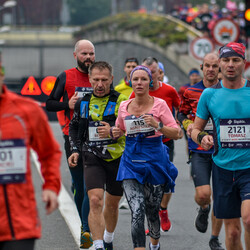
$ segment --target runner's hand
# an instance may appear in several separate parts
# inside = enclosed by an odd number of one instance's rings
[[[186,132],[189,137],[191,138],[191,135],[193,128],[194,123],[190,123],[187,128]]]
[[[211,135],[207,135],[203,137],[201,143],[202,148],[206,149],[204,150],[209,150],[214,144],[213,137]]]
[[[119,124],[118,123],[117,127],[112,127],[112,132],[113,138],[116,138],[114,139],[121,137],[119,136],[123,135],[124,132],[119,128]]]
[[[78,158],[79,158],[79,154],[78,153],[75,153],[71,154],[72,155],[68,158],[68,162],[70,167],[74,167],[77,166]]]
[[[48,189],[44,189],[46,190],[43,190],[42,195],[42,199],[43,201],[46,205],[46,214],[48,215],[52,213],[52,212],[58,208],[58,201],[57,194],[53,191]]]
[[[78,96],[78,92],[75,92],[74,94],[69,101],[69,103],[68,104],[70,109],[74,109],[75,105],[75,104],[77,101],[79,97]]]
[[[99,126],[98,129],[98,133],[101,139],[102,138],[109,138],[110,136],[110,127],[109,123],[103,121],[99,122],[105,126]]]
[[[152,115],[143,115],[142,117],[146,123],[148,125],[154,128],[158,128],[158,123],[154,118]]]

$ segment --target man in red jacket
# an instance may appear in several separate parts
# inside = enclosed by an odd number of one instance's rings
[[[0,170],[0,249],[30,250],[34,249],[35,239],[41,237],[41,226],[36,205],[34,189],[32,182],[30,158],[30,149],[36,150],[41,166],[41,172],[44,179],[43,187],[42,198],[46,205],[47,214],[52,213],[58,206],[57,196],[60,189],[60,172],[59,170],[61,158],[61,153],[59,144],[55,140],[48,122],[47,117],[43,110],[31,99],[22,97],[9,91],[3,83],[4,73],[0,64]]]

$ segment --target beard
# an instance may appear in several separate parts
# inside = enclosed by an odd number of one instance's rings
[[[88,70],[90,65],[86,64],[88,62],[92,64],[93,64],[93,61],[89,60],[89,59],[82,62],[78,59],[77,60],[77,64],[78,66],[83,72],[88,73]]]

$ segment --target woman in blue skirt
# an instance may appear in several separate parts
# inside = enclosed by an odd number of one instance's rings
[[[144,66],[137,66],[131,73],[131,83],[136,98],[122,102],[120,106],[116,123],[116,127],[111,128],[111,137],[117,138],[125,133],[126,137],[126,143],[125,150],[121,159],[117,179],[118,181],[122,181],[125,194],[127,200],[132,214],[132,226],[131,226],[133,245],[135,250],[140,250],[145,249],[146,241],[144,223],[145,213],[147,218],[150,234],[150,241],[149,248],[157,250],[160,249],[159,239],[160,237],[160,230],[159,209],[165,185],[168,185],[173,192],[174,190],[175,182],[178,172],[175,166],[169,160],[168,149],[162,142],[162,135],[172,139],[179,139],[181,131],[165,101],[149,95],[149,89],[152,84],[152,76],[150,70]]]

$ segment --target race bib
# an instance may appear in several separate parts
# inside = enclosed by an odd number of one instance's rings
[[[87,94],[88,94],[92,93],[93,89],[90,87],[75,87],[75,92],[79,93],[76,95],[79,97],[83,97]]]
[[[246,119],[220,119],[220,138],[221,146],[224,148],[250,148],[250,119],[248,118]]]
[[[128,115],[125,119],[125,123],[127,135],[129,137],[135,137],[139,134],[141,134],[145,136],[145,137],[150,136],[155,134],[155,129],[152,127],[146,124],[146,123],[142,117],[137,117],[133,115],[129,116]]]
[[[27,164],[27,149],[25,145],[24,140],[20,139],[16,139],[12,140],[1,140],[0,143],[0,184],[13,183],[19,183],[24,182],[27,169],[26,162]]]
[[[105,145],[113,143],[111,138],[100,138],[98,131],[98,127],[100,126],[104,126],[99,122],[101,121],[90,121],[89,124],[89,145],[92,146]]]
[[[212,133],[213,135],[213,123],[211,118],[209,118],[207,123],[204,129],[207,133],[211,135]]]

